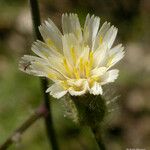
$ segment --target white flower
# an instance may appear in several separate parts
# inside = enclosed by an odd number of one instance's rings
[[[110,68],[123,58],[124,54],[124,49],[121,44],[118,45],[112,48],[115,39],[118,31],[116,27],[110,25],[110,23],[105,22],[99,30],[100,18],[98,17],[87,15],[83,30],[82,30],[77,14],[62,14],[62,27],[63,33],[60,32],[53,22],[49,19],[39,27],[40,32],[45,42],[38,41],[34,42],[31,49],[38,56],[31,56],[27,55],[23,56],[20,62],[20,70],[33,75],[39,76],[46,77],[54,82],[52,86],[48,88],[46,92],[50,92],[51,95],[56,98],[60,98],[67,93],[69,93],[74,96],[82,95],[88,92],[95,95],[102,94],[102,85],[112,82],[118,77],[118,70],[116,69],[110,70]]]

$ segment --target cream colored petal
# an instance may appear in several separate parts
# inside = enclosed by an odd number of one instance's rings
[[[104,37],[103,41],[106,45],[107,43],[108,48],[112,48],[111,47],[116,37],[118,29],[113,26],[107,31],[107,32]]]
[[[62,15],[62,26],[63,32],[64,34],[68,34],[71,33],[75,35],[75,36],[78,40],[80,43],[82,40],[82,33],[80,24],[79,19],[77,15],[78,14],[66,14],[68,13]]]
[[[103,64],[105,64],[108,57],[108,50],[106,45],[104,45],[106,44],[102,45],[95,51],[93,56],[94,58],[94,62],[93,67],[100,67],[105,65]]]
[[[109,68],[113,66],[124,57],[125,52],[123,51],[124,52],[119,52],[116,54],[115,55],[112,60],[110,65],[108,66]]]
[[[104,37],[104,36],[109,29],[110,27],[110,23],[108,22],[104,22],[99,31],[97,36],[99,37],[100,36]]]
[[[109,68],[113,66],[114,65],[124,57],[125,52],[122,50],[124,50],[124,46],[123,48],[121,44],[120,44],[116,46],[109,51],[109,56],[107,62],[107,67]]]
[[[61,85],[58,84],[60,83],[55,83],[45,91],[48,93],[51,93],[49,94],[53,96],[53,97],[58,99],[64,96],[67,92],[67,91],[63,89]]]
[[[84,80],[80,79],[82,80],[77,80],[73,82],[72,83],[73,80],[69,82],[70,88],[68,89],[69,93],[73,96],[78,96],[82,95],[86,93],[88,89],[88,84],[86,80]]]
[[[67,78],[61,73],[61,72],[54,68],[52,68],[48,66],[43,65],[36,62],[32,62],[31,65],[32,72],[33,71],[35,72],[39,71],[44,72],[46,75],[46,77],[54,81],[59,80],[63,80]]]
[[[81,54],[82,53],[81,48],[75,36],[73,35],[75,34],[66,34],[62,37],[63,45],[63,51],[64,55],[67,59],[69,63],[70,63],[73,67],[75,63]]]
[[[70,87],[69,92],[72,96],[80,96],[86,93],[87,89],[82,89],[81,91],[77,91],[72,88],[71,89]]]
[[[101,94],[102,96],[103,91],[101,85],[99,83],[95,82],[93,86],[91,86],[93,87],[89,89],[90,94],[97,95]]]
[[[79,80],[75,79],[69,79],[71,80],[67,80],[68,85],[70,86],[74,86],[79,87],[85,85],[86,80],[84,79],[77,79]]]
[[[41,57],[47,62],[46,66],[48,66],[59,72],[60,72],[65,76],[66,76],[66,72],[63,65],[63,59],[64,59],[63,55],[62,55],[56,51],[50,48],[44,43],[40,41],[36,41],[32,46],[32,48],[31,48],[33,52],[37,54],[37,55]]]
[[[66,78],[68,79],[68,72],[67,74],[66,70],[64,66],[64,62],[63,59],[57,59],[59,58],[52,56],[54,57],[50,56],[52,57],[49,57],[49,61],[48,66],[50,66],[50,67],[55,69],[59,72]]]
[[[44,65],[48,62],[45,62],[45,60],[41,58],[35,56],[25,55],[20,59],[19,64],[19,69],[24,72],[28,74],[34,75],[37,76],[46,76],[46,73],[44,71],[40,70],[40,69],[35,71],[34,69],[33,71],[32,64],[34,62],[38,62],[43,64]]]
[[[107,70],[107,68],[105,67],[98,67],[100,68],[96,68],[91,71],[91,76],[102,76]]]
[[[111,54],[109,55],[112,55],[120,51],[123,51],[124,49],[124,47],[122,47],[122,44],[119,44],[115,46],[116,47],[111,48],[109,53]]]
[[[61,39],[62,35],[58,28],[57,28],[53,22],[49,19],[47,20],[49,21],[44,21],[46,22],[39,26],[39,28],[40,32],[45,42],[51,46],[56,50],[60,52],[62,52],[62,41]]]
[[[95,40],[99,27],[100,22],[100,18],[99,17],[95,17],[94,15],[90,17],[89,13],[86,18],[86,20],[84,26],[83,35],[84,43],[85,45],[89,45],[90,49],[93,50],[93,45],[94,47]]]
[[[29,74],[37,76],[41,76],[46,77],[54,81],[59,80],[63,80],[67,78],[62,74],[62,73],[58,71],[54,68],[51,68],[47,62],[43,59],[33,56],[29,56],[25,55],[26,56],[22,57],[19,63],[19,68],[20,70]]]
[[[96,40],[94,46],[94,50],[96,50],[102,43],[103,45],[103,40],[106,33],[109,29],[110,27],[110,23],[105,22],[100,29],[96,37]]]
[[[89,58],[90,49],[87,45],[86,47],[82,47],[80,56],[78,57],[76,67],[79,67],[81,59],[82,59],[83,62],[87,62]]]
[[[37,40],[37,41],[33,43],[32,48],[31,46],[32,51],[40,57],[45,58],[43,59],[48,59],[48,57],[53,56],[58,58],[56,59],[59,59],[63,57],[60,53],[56,51],[52,48],[48,47],[45,43],[42,42]]]
[[[118,69],[112,69],[114,70],[107,71],[101,78],[102,80],[101,85],[106,84],[112,82],[114,82],[117,78],[119,74],[118,75],[119,71]]]
[[[55,24],[54,23],[49,17],[48,20],[45,22],[48,27],[53,29],[59,36],[62,36],[62,34]]]

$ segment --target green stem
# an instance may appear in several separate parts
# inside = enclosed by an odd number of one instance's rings
[[[89,94],[87,94],[83,96],[71,96],[71,98],[73,101],[77,110],[78,114],[78,120],[81,125],[85,125],[90,127],[91,128],[94,135],[97,143],[99,147],[100,150],[106,150],[105,146],[103,142],[102,133],[100,124],[103,122],[106,113],[107,107],[106,109],[106,104],[104,98],[103,99],[101,95],[94,96],[96,95]]]
[[[45,92],[48,86],[48,81],[46,79],[42,79],[41,81],[43,96],[44,94],[44,102],[45,106],[49,113],[45,116],[45,123],[47,131],[47,134],[53,150],[59,150],[58,145],[58,143],[56,139],[56,136],[53,124],[52,116],[51,111],[49,96],[49,94]],[[43,40],[39,31],[38,27],[41,23],[40,18],[39,8],[37,0],[30,0],[30,2],[32,17],[33,23],[35,34],[36,39],[43,41]]]
[[[106,150],[105,144],[104,143],[100,132],[98,128],[99,127],[95,127],[93,128],[91,127],[93,133],[95,137],[95,138],[100,150]]]

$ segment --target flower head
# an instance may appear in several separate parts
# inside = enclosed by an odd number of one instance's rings
[[[53,85],[48,88],[46,92],[50,92],[51,95],[56,98],[60,98],[69,92],[73,96],[77,96],[82,95],[86,93],[97,95],[102,94],[102,87],[103,85],[114,81],[118,76],[118,70],[114,69],[110,70],[110,68],[123,58],[124,54],[124,49],[121,44],[118,45],[112,48],[115,39],[118,31],[116,27],[112,26],[106,22],[99,28],[100,24],[100,18],[93,15],[91,17],[88,13],[83,29],[81,28],[79,20],[77,14],[62,14],[62,27],[63,33],[57,28],[53,22],[49,19],[39,27],[40,32],[45,42],[39,41],[34,42],[31,49],[37,56],[24,55],[20,62],[20,70],[32,75],[45,77],[53,81]]]

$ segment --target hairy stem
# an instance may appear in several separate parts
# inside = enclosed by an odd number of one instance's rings
[[[46,93],[45,92],[48,86],[48,81],[45,79],[41,79],[42,90],[44,97],[44,102],[45,106],[48,111],[47,117],[46,115],[45,118],[45,123],[47,131],[47,134],[53,150],[57,150],[59,149],[58,147],[58,143],[56,139],[56,136],[54,128],[53,123],[52,117],[50,104],[49,95],[50,94]],[[37,0],[30,0],[31,11],[33,23],[33,25],[35,33],[35,38],[39,40],[43,41],[43,40],[39,31],[38,26],[41,24],[40,17],[38,2]]]
[[[85,125],[89,126],[92,130],[93,134],[94,134],[95,138],[100,150],[104,150],[106,149],[104,144],[103,142],[101,126],[100,125],[103,121],[107,110],[106,105],[104,98],[100,95],[96,95],[96,96],[91,94],[87,94],[83,96],[71,96],[71,98],[73,101],[78,112],[78,120],[81,125]]]
[[[6,150],[9,146],[15,142],[19,141],[19,140],[24,132],[37,120],[43,116],[47,116],[47,109],[44,108],[46,107],[42,105],[26,120],[23,124],[22,122],[21,126],[16,129],[11,136],[7,138],[5,142],[0,146],[0,150]]]

